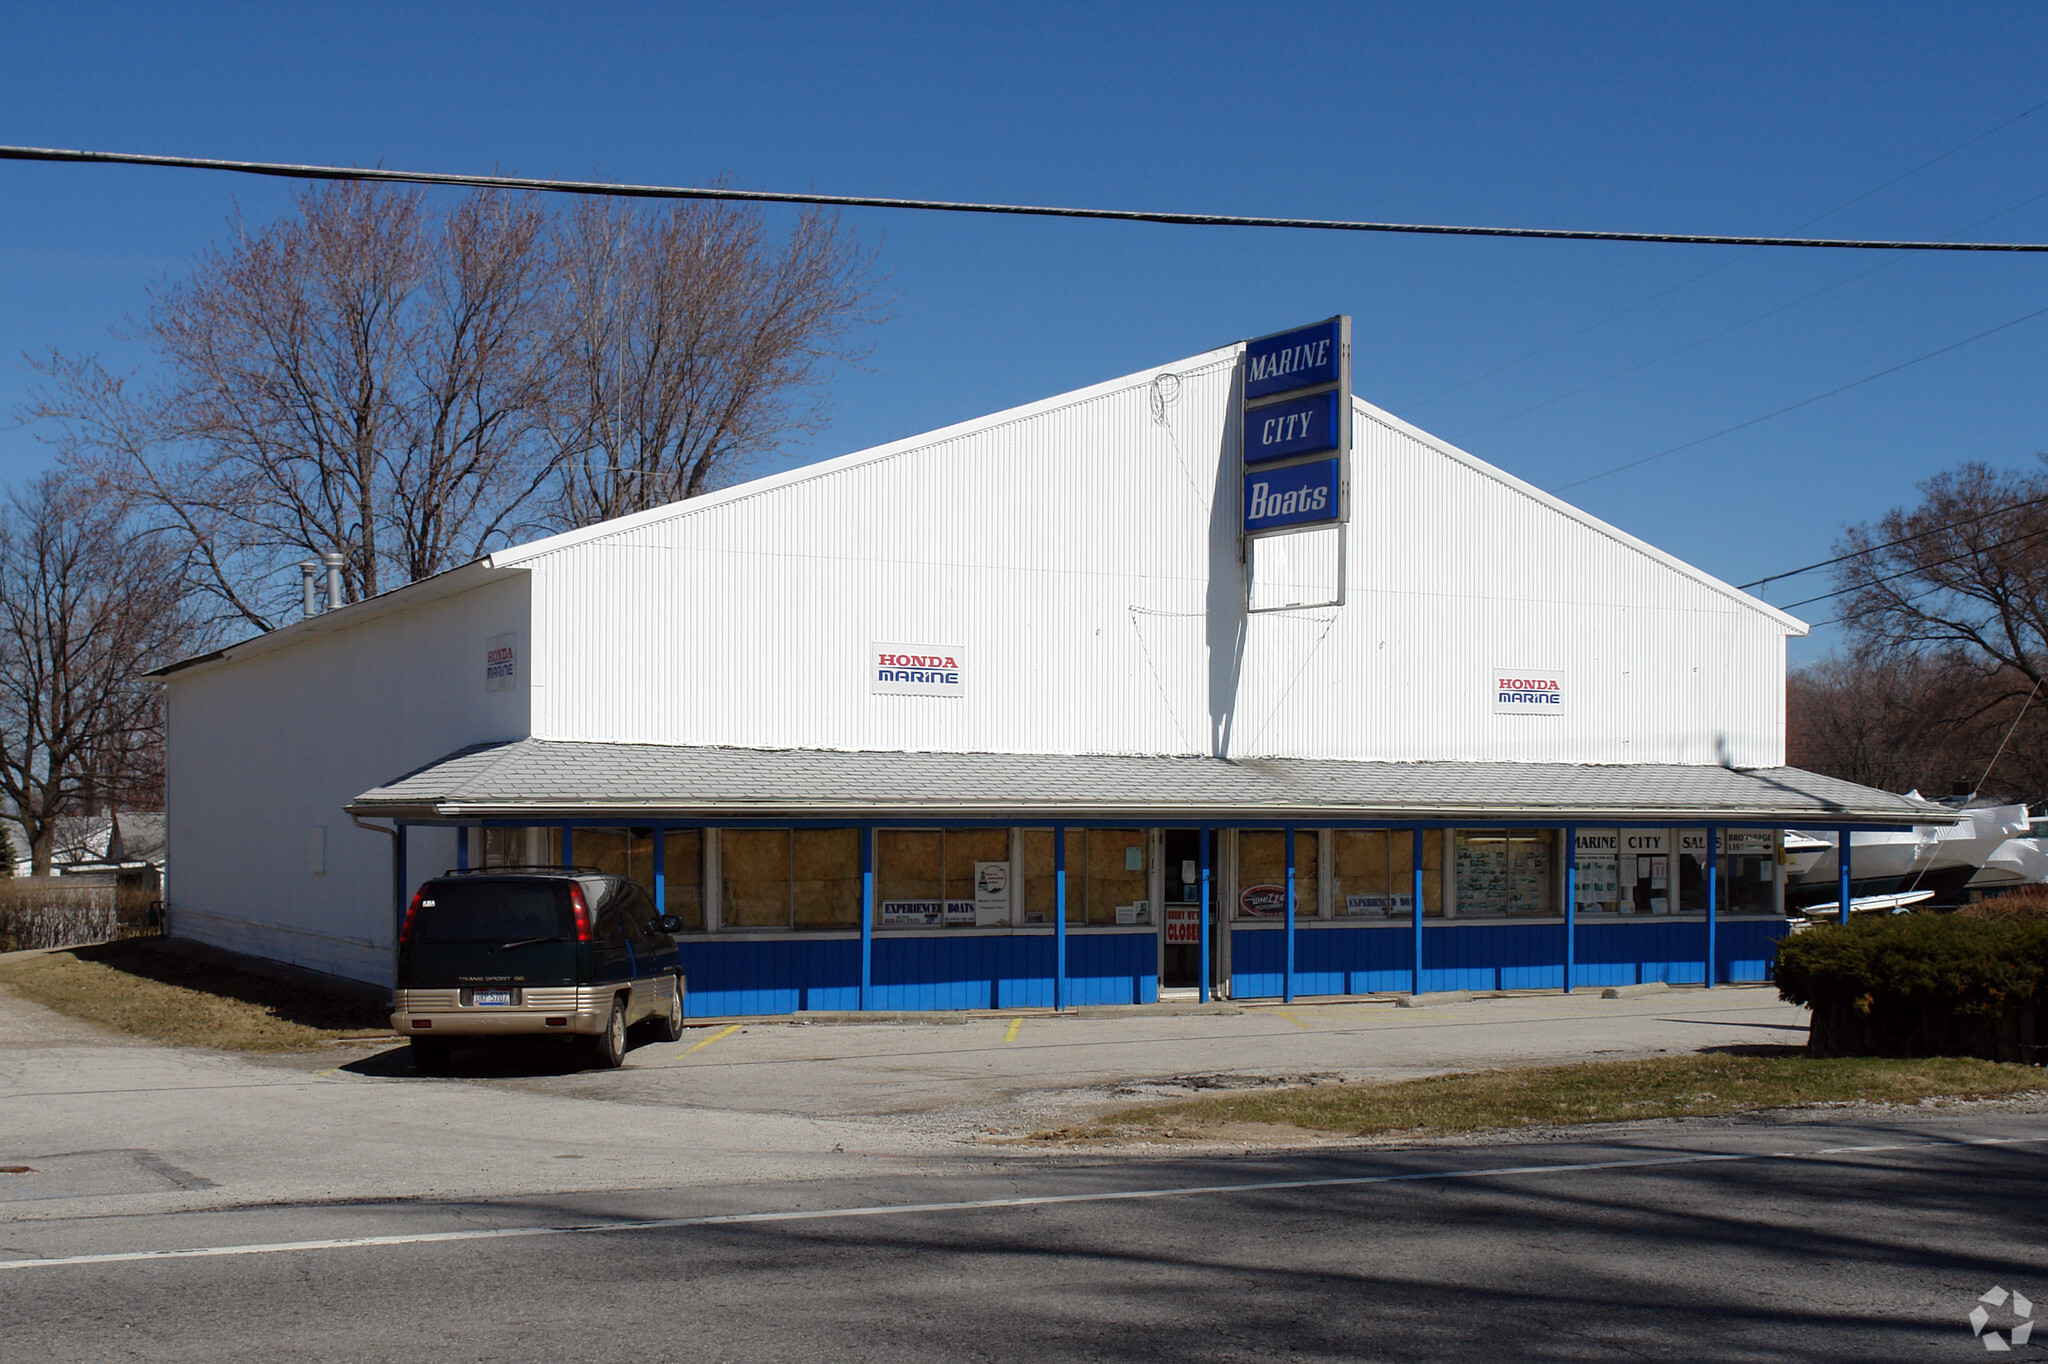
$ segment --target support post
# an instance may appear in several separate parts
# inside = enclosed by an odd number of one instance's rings
[[[1295,995],[1296,971],[1296,830],[1291,826],[1284,831],[1285,857],[1285,919],[1284,928],[1285,942],[1284,955],[1283,1002],[1292,1003]]]
[[[862,896],[858,1009],[865,1012],[872,1009],[872,965],[875,906],[874,892],[875,830],[871,824],[860,828],[859,837]]]
[[[666,915],[668,911],[666,895],[665,850],[666,825],[656,824],[652,830],[651,855],[652,888],[656,916]]]
[[[1717,970],[1717,912],[1718,870],[1720,831],[1718,827],[1710,826],[1707,831],[1706,932],[1705,986],[1710,989],[1716,984]]]
[[[1419,827],[1411,831],[1412,910],[1412,939],[1413,955],[1411,985],[1411,994],[1421,994],[1423,979],[1424,872],[1424,831]]]
[[[1067,899],[1065,826],[1056,826],[1053,831],[1055,896],[1055,935],[1054,1011],[1058,1012],[1064,1010],[1066,999],[1067,962],[1066,958],[1067,936],[1066,907]]]
[[[456,828],[456,864],[457,870],[467,870],[469,866],[469,826],[459,824]]]
[[[1570,994],[1574,986],[1576,955],[1575,949],[1576,907],[1576,826],[1567,826],[1563,831],[1565,867],[1564,890],[1565,903],[1564,910],[1565,933],[1564,948],[1564,993]]]
[[[394,926],[394,946],[408,907],[408,867],[407,826],[394,820],[393,867],[393,894],[395,910]]]
[[[560,858],[562,867],[567,868],[574,866],[573,848],[573,827],[565,824],[559,827],[560,839]]]
[[[1209,1002],[1211,997],[1210,978],[1211,970],[1210,947],[1211,898],[1211,842],[1214,830],[1204,825],[1198,832],[1199,880],[1200,907],[1199,912],[1198,997],[1201,1002]]]
[[[1838,923],[1845,925],[1850,922],[1852,895],[1852,871],[1851,867],[1853,832],[1845,827],[1838,830],[1838,878],[1839,882]]]

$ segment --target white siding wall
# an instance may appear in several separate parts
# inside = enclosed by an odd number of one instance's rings
[[[484,639],[517,630],[523,683],[530,651],[526,576],[514,573],[508,580],[351,625],[337,615],[334,630],[224,665],[202,666],[169,678],[167,897],[176,935],[374,983],[389,983],[392,963],[391,839],[353,826],[341,807],[360,792],[472,742],[522,737],[527,731],[527,690],[484,691]],[[409,869],[415,882],[454,863],[453,833],[420,829],[409,833]],[[311,871],[310,846],[317,826],[325,826],[325,872]]]
[[[1060,399],[502,556],[533,569],[537,669],[532,731],[540,737],[770,747],[1549,761],[1774,764],[1782,761],[1784,625],[1761,610],[1374,409],[1358,403],[1344,606],[1248,616],[1238,551],[1234,351],[1223,351]],[[870,695],[865,665],[873,641],[961,645],[968,681],[964,699]],[[1562,717],[1494,716],[1490,683],[1495,666],[1565,670],[1571,691]]]

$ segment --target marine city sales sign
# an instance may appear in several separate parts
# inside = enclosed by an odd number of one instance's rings
[[[1340,522],[1347,514],[1344,497],[1350,430],[1349,390],[1350,318],[1342,316],[1246,342],[1241,433],[1243,479],[1242,528],[1246,534],[1311,528]]]

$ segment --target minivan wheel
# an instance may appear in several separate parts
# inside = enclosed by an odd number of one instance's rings
[[[654,1022],[653,1031],[660,1042],[675,1042],[681,1039],[684,1023],[684,1010],[683,991],[680,981],[673,981],[671,997],[666,1014]]]
[[[623,1064],[627,1048],[627,1029],[624,1001],[614,1000],[604,1031],[592,1040],[591,1057],[593,1064],[600,1068],[617,1068]]]
[[[448,1042],[438,1039],[414,1036],[410,1040],[410,1056],[416,1072],[423,1074],[442,1074],[449,1068],[452,1048]]]

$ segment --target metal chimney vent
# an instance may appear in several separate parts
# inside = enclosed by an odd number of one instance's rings
[[[327,610],[338,609],[343,603],[342,568],[346,561],[345,555],[339,552],[330,551],[321,555],[321,561],[327,568]]]

